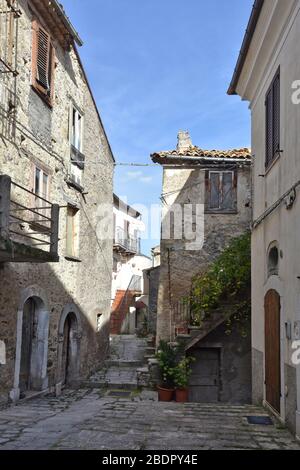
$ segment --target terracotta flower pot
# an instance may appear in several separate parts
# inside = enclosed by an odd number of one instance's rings
[[[188,388],[184,389],[176,389],[176,402],[181,403],[185,403],[189,401],[189,392]]]
[[[158,395],[159,401],[164,402],[169,402],[173,400],[174,390],[175,389],[169,389],[158,386]]]

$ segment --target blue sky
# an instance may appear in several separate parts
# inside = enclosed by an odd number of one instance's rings
[[[232,148],[250,146],[250,114],[246,103],[242,103],[238,97],[228,97],[226,93],[235,65],[251,10],[253,0],[92,0],[86,2],[80,0],[62,0],[67,13],[84,42],[81,55],[117,162],[138,163],[151,163],[149,156],[155,151],[175,149],[178,130],[190,130],[193,144],[204,148]],[[115,192],[121,197],[127,197],[129,204],[159,204],[162,180],[161,167],[123,167],[115,167]],[[158,240],[143,240],[143,250],[147,255]]]

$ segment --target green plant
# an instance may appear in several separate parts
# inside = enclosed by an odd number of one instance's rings
[[[240,331],[242,336],[247,336],[247,330],[249,323],[251,308],[250,294],[251,276],[251,234],[248,232],[239,237],[235,238],[211,266],[206,273],[198,275],[193,279],[191,295],[188,300],[190,301],[192,317],[192,321],[195,326],[200,326],[204,319],[209,318],[211,314],[220,309],[227,317],[227,334],[231,333],[233,325],[236,325]]]
[[[174,380],[176,387],[180,389],[184,389],[188,387],[189,379],[192,371],[191,364],[195,361],[194,357],[188,356],[190,357],[184,357],[175,367],[173,371]]]
[[[162,381],[162,385],[166,388],[174,388],[174,368],[176,364],[177,350],[170,345],[170,344],[165,341],[161,340],[159,346],[156,356],[159,365]]]

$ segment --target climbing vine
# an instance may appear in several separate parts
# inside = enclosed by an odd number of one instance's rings
[[[230,335],[235,324],[243,337],[248,336],[248,329],[251,311],[251,299],[250,295],[251,277],[251,236],[248,232],[234,239],[230,244],[204,274],[197,275],[193,280],[191,294],[189,300],[191,307],[192,321],[195,326],[200,326],[202,322],[216,312],[221,312],[227,316],[226,328],[226,333]]]

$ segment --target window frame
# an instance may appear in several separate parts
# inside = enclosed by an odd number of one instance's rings
[[[83,153],[84,121],[84,113],[77,107],[73,101],[70,106],[69,115],[69,128],[68,137],[70,149],[70,154],[71,170],[73,165],[81,170],[80,177],[78,170],[75,172],[70,173],[78,173],[77,175],[82,183],[83,174],[85,163],[85,157]],[[80,134],[79,138],[80,144],[78,149],[74,144],[75,139],[73,132],[74,127],[73,124],[73,120],[74,112],[80,116]],[[73,160],[75,155],[75,161]]]
[[[238,210],[237,206],[238,190],[237,192],[238,178],[238,173],[237,169],[232,170],[224,169],[211,169],[205,171],[205,213],[212,214],[237,214]],[[225,208],[223,205],[224,201],[223,186],[223,175],[226,173],[232,175],[233,207],[231,208]],[[219,194],[221,194],[219,208],[211,208],[211,174],[219,174]],[[221,187],[222,193],[220,190]]]
[[[79,231],[80,227],[79,220],[79,213],[80,209],[76,205],[68,204],[66,214],[66,235],[65,254],[66,252],[65,259],[75,260],[79,261],[79,246],[80,248],[79,239]],[[69,215],[69,211],[73,211],[72,218],[72,226],[70,229],[70,220],[71,216]],[[70,238],[72,238],[72,243],[70,244]],[[72,245],[71,250],[69,245]]]
[[[50,33],[42,24],[37,18],[32,21],[32,76],[31,83],[32,87],[48,106],[51,108],[53,107],[54,95],[55,70],[56,62],[56,57],[55,48],[54,44],[53,39]],[[44,32],[49,38],[49,42],[50,48],[48,60],[49,60],[49,68],[48,72],[49,84],[49,91],[39,82],[37,77],[38,71],[38,55],[39,33],[40,30]]]
[[[45,209],[49,207],[48,201],[51,205],[50,199],[51,183],[51,171],[46,168],[35,161],[32,166],[33,169],[32,174],[32,207],[38,212],[43,209],[42,214],[50,218],[51,218],[51,208]],[[36,184],[37,172],[38,170],[41,174],[40,178],[41,184],[43,187],[44,176],[47,176],[47,185],[46,196],[42,191],[37,192]],[[37,214],[33,214],[33,219],[32,224],[37,227],[41,227],[45,229],[49,228],[49,222],[45,219],[41,218],[41,220],[37,219],[38,218]],[[37,198],[41,198],[48,202],[44,202],[45,206],[41,205],[40,208],[37,203],[37,199],[42,202],[42,200]]]
[[[265,168],[269,169],[273,164],[280,156],[281,150],[281,131],[280,127],[281,119],[281,71],[279,66],[276,72],[266,93],[265,98]],[[277,80],[279,80],[279,95],[278,100],[277,107],[274,106],[275,100],[274,98],[275,94],[275,85]],[[271,130],[271,141],[269,144],[269,130]],[[269,112],[272,114],[271,122],[268,120],[270,119]],[[277,134],[278,142],[276,142],[276,132]],[[269,106],[271,106],[271,111],[269,111]],[[269,104],[269,96],[271,97]],[[279,113],[275,116],[275,112]],[[269,148],[269,147],[271,147],[271,153]]]

